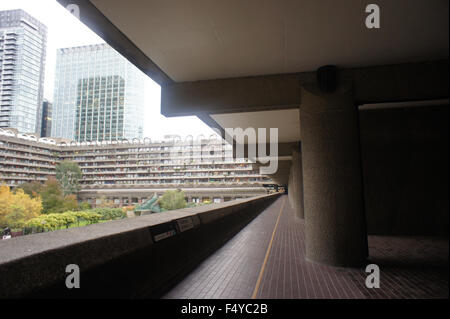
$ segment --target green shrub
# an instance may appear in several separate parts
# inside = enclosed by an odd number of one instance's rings
[[[183,191],[176,189],[178,190],[168,190],[158,199],[158,203],[160,207],[166,210],[172,210],[179,209],[187,207],[187,203],[185,199],[185,195]]]
[[[83,211],[84,210],[88,210],[92,208],[91,204],[88,202],[81,202],[79,205],[79,210]]]
[[[92,210],[94,212],[101,215],[102,216],[101,220],[109,220],[125,218],[126,216],[126,212],[125,212],[120,208],[115,208],[99,207],[101,208],[96,208]]]
[[[90,224],[98,223],[103,217],[101,214],[91,211],[69,211],[62,213],[53,213],[49,214],[41,215],[26,222],[21,225],[21,227],[34,229],[38,232],[43,231],[51,231],[63,228],[68,228],[74,224],[78,224],[83,221],[84,221]]]

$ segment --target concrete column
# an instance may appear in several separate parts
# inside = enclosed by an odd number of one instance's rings
[[[344,83],[337,88],[335,92],[331,94],[321,93],[315,85],[302,86],[301,91],[300,121],[302,148],[305,224],[306,240],[306,256],[308,260],[321,263],[338,266],[355,266],[363,264],[368,255],[367,239],[364,210],[359,142],[359,133],[357,121],[357,108],[354,102],[350,83]]]
[[[294,209],[294,201],[293,197],[295,193],[295,186],[293,182],[293,167],[292,162],[289,170],[288,185],[288,198],[290,206]]]
[[[304,217],[303,191],[303,180],[302,165],[302,161],[301,148],[299,147],[292,150],[292,164],[291,168],[292,172],[292,179],[291,184],[293,185],[294,193],[292,196],[292,206],[294,210],[297,217],[303,219]]]

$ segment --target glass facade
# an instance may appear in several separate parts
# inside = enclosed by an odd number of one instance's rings
[[[42,111],[42,116],[41,133],[41,137],[49,137],[51,136],[51,132],[52,112],[52,103],[51,103],[45,99],[44,99]]]
[[[120,76],[107,76],[103,77],[87,78],[80,79],[77,88],[76,118],[75,133],[75,140],[80,141],[98,141],[119,139],[123,138],[124,89],[125,82]]]
[[[0,128],[11,127],[16,128],[21,132],[41,134],[41,111],[43,99],[43,90],[45,67],[46,44],[47,30],[46,26],[22,10],[0,11]]]
[[[52,129],[52,136],[72,139],[78,141],[94,141],[142,138],[144,120],[142,115],[145,102],[144,85],[147,77],[132,64],[107,44],[98,44],[78,47],[59,49],[57,54]]]

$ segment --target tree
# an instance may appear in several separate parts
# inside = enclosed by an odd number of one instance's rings
[[[43,209],[43,213],[47,214],[52,213],[60,213],[71,210],[78,210],[78,203],[75,195],[70,195],[64,196],[62,188],[58,181],[53,177],[49,177],[46,182],[42,186],[38,194],[42,200]]]
[[[77,210],[79,207],[76,195],[71,194],[64,197],[63,201],[62,212],[71,211]]]
[[[56,179],[52,177],[49,177],[43,186],[39,195],[41,196],[43,205],[43,211],[45,214],[52,213],[56,213],[63,212],[64,198],[62,189],[60,185]]]
[[[82,178],[82,174],[81,170],[76,162],[69,161],[65,160],[61,162],[56,166],[56,178],[59,182],[62,188],[64,196],[66,196],[78,192],[80,188],[79,184],[79,180]]]
[[[26,221],[39,216],[42,210],[42,203],[40,197],[32,198],[21,189],[18,189],[13,193],[8,186],[2,185],[0,188],[0,226],[3,227],[8,226],[12,228],[18,228]]]
[[[183,191],[182,191],[178,189],[176,190],[167,190],[161,197],[158,201],[159,205],[164,209],[166,210],[170,210],[179,209],[187,207],[187,203],[185,199],[185,195]]]
[[[37,197],[41,193],[43,186],[43,184],[37,181],[34,181],[30,182],[24,183],[19,186],[19,188],[23,189],[25,193],[29,195],[31,197]]]

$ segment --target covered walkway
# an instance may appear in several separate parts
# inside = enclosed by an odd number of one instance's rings
[[[290,206],[285,194],[279,198],[221,248],[203,262],[191,273],[163,297],[166,298],[324,298],[448,298],[448,240],[428,237],[407,237],[369,236],[369,247],[370,259],[368,263],[378,264],[381,273],[379,289],[369,289],[365,287],[366,269],[333,267],[309,262],[305,260],[304,229],[304,222],[295,216],[294,210]]]

